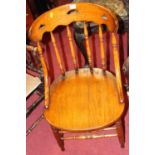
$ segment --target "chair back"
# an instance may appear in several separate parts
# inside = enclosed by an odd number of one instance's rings
[[[29,30],[29,38],[33,41],[37,43],[38,50],[43,69],[44,74],[45,86],[45,106],[47,103],[49,90],[48,73],[47,65],[43,54],[43,50],[41,46],[41,42],[44,34],[45,32],[49,32],[51,37],[51,41],[53,45],[54,49],[54,52],[56,56],[57,63],[60,69],[63,76],[65,76],[66,69],[65,69],[63,61],[58,47],[56,39],[53,32],[58,26],[65,26],[66,28],[69,45],[71,54],[72,61],[74,65],[74,69],[78,75],[78,68],[79,68],[73,41],[73,36],[72,38],[70,27],[69,25],[73,23],[74,22],[83,22],[83,26],[87,53],[89,64],[90,70],[93,74],[93,72],[92,53],[88,37],[88,29],[87,24],[91,22],[92,22],[98,25],[99,38],[100,46],[100,53],[102,68],[104,72],[107,68],[107,63],[104,44],[103,33],[103,26],[101,25],[105,25],[108,31],[111,32],[112,40],[113,57],[114,59],[116,77],[117,85],[120,96],[120,101],[124,102],[123,101],[123,95],[121,79],[120,68],[119,60],[118,45],[116,37],[116,33],[118,29],[118,21],[114,13],[109,9],[105,7],[96,4],[88,3],[73,3],[69,4],[63,5],[48,11],[43,14],[36,19],[33,23]]]

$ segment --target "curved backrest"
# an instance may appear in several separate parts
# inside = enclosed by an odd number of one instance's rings
[[[104,49],[103,39],[102,24],[106,25],[107,29],[112,33],[112,44],[114,56],[115,68],[116,75],[117,79],[118,89],[120,93],[120,97],[121,95],[123,99],[123,97],[121,80],[120,71],[119,56],[118,51],[118,47],[117,40],[115,34],[117,32],[118,28],[118,21],[114,13],[109,9],[105,7],[96,4],[88,3],[73,3],[69,4],[63,5],[53,9],[46,12],[40,16],[35,20],[30,28],[29,33],[29,37],[32,41],[36,42],[38,47],[38,51],[40,55],[40,58],[42,65],[44,73],[45,87],[45,106],[48,99],[49,88],[48,87],[48,73],[46,64],[42,53],[42,49],[40,43],[42,39],[45,32],[49,32],[51,36],[51,40],[53,44],[54,50],[59,67],[61,71],[62,75],[65,75],[65,69],[63,65],[59,51],[57,45],[56,40],[52,31],[57,27],[61,25],[66,26],[67,34],[70,47],[70,50],[75,70],[78,72],[78,64],[76,59],[72,36],[71,33],[70,28],[68,25],[74,22],[84,22],[83,29],[84,27],[84,32],[87,54],[88,56],[89,66],[92,72],[93,72],[92,60],[88,37],[87,22],[92,22],[98,25],[100,46],[100,52],[102,65],[102,69],[106,71],[105,47]]]
[[[29,31],[29,35],[30,39],[36,42],[41,40],[44,33],[53,31],[56,27],[60,25],[64,25],[66,26],[73,22],[78,21],[94,22],[95,23],[99,25],[100,24],[105,24],[110,32],[117,32],[118,26],[118,22],[116,17],[114,13],[110,12],[112,11],[108,9],[107,8],[96,4],[88,3],[74,3],[70,4],[64,5],[48,11],[37,18],[32,25]]]

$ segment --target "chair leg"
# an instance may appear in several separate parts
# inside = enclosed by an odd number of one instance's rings
[[[118,139],[120,144],[123,149],[124,147],[125,141],[125,137],[123,124],[122,120],[120,120],[116,122],[116,131],[118,135]]]
[[[64,148],[64,140],[60,139],[64,136],[63,135],[62,133],[59,133],[59,130],[55,128],[54,129],[51,125],[52,132],[53,130],[54,137],[55,137],[58,144],[62,151],[66,150]]]

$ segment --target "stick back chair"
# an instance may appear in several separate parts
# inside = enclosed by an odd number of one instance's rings
[[[77,139],[86,139],[118,136],[121,147],[124,147],[124,131],[122,122],[122,118],[125,107],[120,68],[118,45],[116,34],[118,27],[118,22],[115,14],[105,7],[90,3],[73,3],[60,6],[44,13],[35,20],[29,30],[29,36],[32,41],[36,42],[42,65],[44,74],[44,82],[45,104],[44,116],[47,121],[50,124],[58,144],[63,151],[64,149],[64,140]],[[74,22],[84,21],[84,33],[87,52],[89,63],[89,67],[79,68],[77,60],[71,32],[69,25]],[[46,60],[43,54],[43,49],[41,43],[44,32],[49,32],[51,37],[51,41],[53,45],[57,63],[61,71],[61,75],[54,79],[52,83],[49,82],[50,75],[47,66]],[[66,71],[61,57],[53,31],[60,25],[66,26],[66,30],[70,47],[67,52],[71,52],[72,60],[74,66],[73,70]],[[99,25],[98,28],[100,47],[100,52],[102,67],[98,68],[93,67],[90,44],[88,38],[87,22],[93,22]],[[106,25],[108,30],[111,32],[112,40],[113,57],[115,69],[115,75],[107,70],[105,49],[104,44],[102,24]],[[97,131],[103,132],[107,130],[114,130],[114,133],[110,134],[106,134],[104,133],[100,134]],[[66,133],[81,133],[79,136],[66,136]]]

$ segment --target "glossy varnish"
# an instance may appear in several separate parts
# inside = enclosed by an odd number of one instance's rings
[[[111,124],[115,121],[119,119],[124,109],[124,104],[121,104],[119,100],[119,95],[117,91],[116,80],[114,76],[109,72],[103,73],[102,69],[93,68],[93,74],[91,73],[89,68],[83,68],[85,69],[80,69],[78,74],[75,73],[75,71],[70,71],[66,73],[65,79],[61,76],[51,85],[50,90],[51,93],[50,98],[50,103],[49,108],[44,112],[45,116],[49,123],[58,128],[65,130],[69,130],[78,131],[82,130],[84,131],[88,130],[92,130],[106,126]]]
[[[45,105],[44,116],[51,126],[53,132],[58,144],[63,151],[64,149],[64,139],[77,139],[96,138],[118,136],[121,147],[124,147],[124,132],[122,122],[122,117],[125,107],[123,90],[120,70],[119,55],[119,47],[116,34],[118,27],[118,21],[114,13],[105,7],[90,3],[73,3],[71,4],[64,5],[46,12],[36,19],[29,30],[29,36],[31,40],[37,43],[37,47],[42,65],[44,76],[44,83]],[[73,41],[69,25],[74,22],[79,22],[79,21],[84,23],[84,35],[89,65],[87,68],[78,68],[78,64],[75,52]],[[54,52],[56,57],[57,63],[62,74],[51,83],[49,82],[51,77],[49,75],[41,44],[42,38],[45,32],[49,32],[51,36],[51,41],[55,50],[51,51]],[[60,25],[66,26],[67,35],[70,49],[67,51],[71,53],[71,60],[74,65],[74,70],[66,71],[59,49],[57,47],[57,41],[52,31]],[[88,22],[93,22],[98,25],[99,33],[100,53],[102,68],[94,68],[93,63],[92,50],[89,45],[88,33],[87,26]],[[115,76],[107,70],[107,60],[104,45],[102,24],[106,25],[108,30],[111,32],[111,39],[115,70]],[[116,134],[106,135],[87,135],[68,137],[64,137],[64,132],[87,132],[96,131],[99,129],[104,129],[111,126],[115,124]]]

